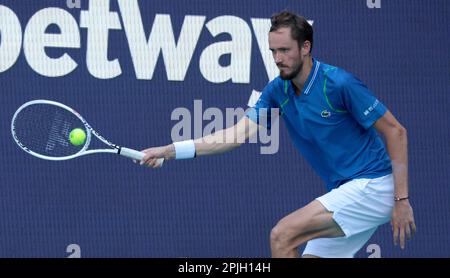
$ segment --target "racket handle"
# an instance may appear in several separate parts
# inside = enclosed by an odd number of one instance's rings
[[[126,157],[136,160],[141,161],[145,154],[139,151],[123,147],[121,148],[120,149],[119,154]]]
[[[141,161],[143,158],[145,154],[142,152],[135,150],[129,148],[121,147],[119,153],[120,155],[136,160]],[[164,158],[160,158],[157,160],[158,164],[162,164],[164,162]]]

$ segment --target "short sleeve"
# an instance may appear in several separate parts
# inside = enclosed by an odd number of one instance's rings
[[[370,127],[380,118],[384,115],[387,109],[360,80],[352,75],[347,73],[345,78],[342,80],[341,89],[341,95],[345,109],[352,114],[353,118],[362,126],[366,129]]]

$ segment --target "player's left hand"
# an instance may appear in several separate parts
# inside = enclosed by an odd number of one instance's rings
[[[391,224],[393,232],[394,245],[400,244],[401,249],[405,248],[406,239],[411,239],[413,234],[416,232],[416,227],[414,219],[413,210],[408,200],[404,200],[395,202],[392,214]]]

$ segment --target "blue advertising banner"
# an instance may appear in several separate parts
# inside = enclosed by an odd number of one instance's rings
[[[276,133],[261,134],[257,144],[247,143],[232,152],[188,160],[166,161],[160,169],[150,169],[134,163],[129,159],[109,154],[95,154],[57,162],[39,159],[20,150],[11,134],[11,120],[18,107],[29,100],[44,99],[60,102],[77,110],[97,132],[112,142],[138,150],[205,135],[234,124],[246,109],[252,92],[261,90],[279,73],[269,49],[268,36],[271,15],[285,9],[301,14],[312,24],[314,31],[313,58],[346,69],[364,82],[408,130],[409,166],[409,193],[418,231],[403,251],[393,243],[389,222],[379,228],[355,257],[450,257],[450,188],[448,182],[450,178],[450,119],[447,110],[450,105],[449,0],[424,1],[346,0],[342,1],[308,0],[189,1],[167,0],[49,0],[35,1],[0,0],[0,127],[1,132],[0,181],[0,257],[94,257],[219,258],[223,257],[256,258],[270,257],[270,232],[280,219],[327,192],[325,185],[293,145],[282,120]],[[90,148],[103,148],[104,144],[93,137]]]

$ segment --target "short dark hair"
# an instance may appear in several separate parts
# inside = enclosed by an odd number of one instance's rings
[[[299,49],[303,44],[306,40],[310,41],[311,45],[310,53],[313,45],[313,31],[312,27],[303,16],[298,15],[289,11],[282,11],[271,16],[271,25],[270,32],[278,30],[280,28],[287,27],[291,27],[291,37],[298,42]]]

